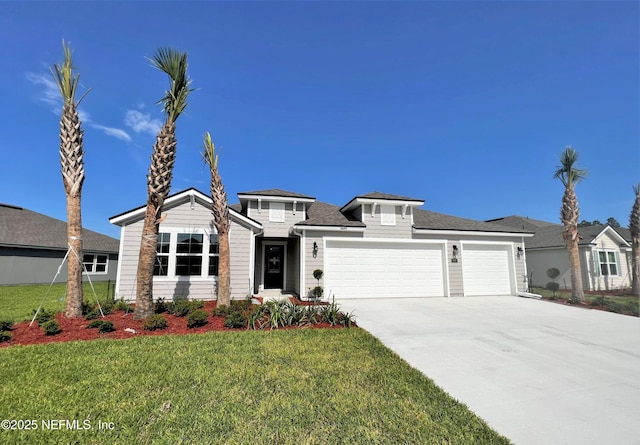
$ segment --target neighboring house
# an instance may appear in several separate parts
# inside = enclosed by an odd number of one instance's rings
[[[613,228],[608,225],[578,227],[582,278],[584,290],[604,290],[630,287],[631,279],[631,238],[629,230],[625,228]],[[564,229],[563,225],[528,218],[515,215],[488,221],[505,227],[522,228],[535,232],[534,237],[527,241],[526,249],[527,265],[532,284],[537,287],[543,287],[552,280],[546,275],[548,269],[554,267],[560,270],[560,275],[556,280],[562,288],[571,288],[569,259],[562,235]]]
[[[54,282],[67,282],[67,266],[60,267],[67,251],[67,223],[63,221],[19,207],[0,203],[0,285],[51,283],[60,268],[60,272]],[[117,268],[119,240],[89,230],[83,229],[83,246],[84,254],[82,260],[92,281],[100,281],[115,280]],[[68,259],[73,260],[74,256],[70,255]]]
[[[424,204],[423,200],[375,192],[355,197],[342,207],[321,202],[310,196],[275,189],[238,193],[240,203],[230,207],[231,293],[233,298],[284,292],[306,297],[317,284],[312,272],[319,268],[325,272],[320,284],[324,289],[324,298],[427,297],[489,295],[512,295],[525,289],[524,239],[533,236],[529,231],[455,217],[417,209]],[[210,210],[211,198],[192,187],[166,198],[158,238],[158,256],[154,280],[154,297],[169,299],[182,296],[214,300],[218,268],[217,237]],[[122,228],[116,294],[121,298],[135,300],[137,266],[145,206],[111,217],[110,222]]]

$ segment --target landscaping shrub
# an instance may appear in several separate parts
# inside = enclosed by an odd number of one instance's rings
[[[201,309],[197,309],[187,316],[187,328],[193,328],[205,325],[207,322],[208,313]]]
[[[114,307],[115,310],[127,312],[132,312],[134,307],[130,304],[126,302],[121,298],[115,302]]]
[[[159,314],[155,314],[146,318],[143,324],[143,329],[152,331],[154,330],[167,328],[168,324],[166,319],[163,315]]]
[[[37,313],[35,320],[38,322],[39,326],[41,326],[45,323],[49,321],[54,319],[55,313],[51,311],[47,311],[43,306]],[[37,310],[34,309],[33,312],[35,314]]]
[[[246,327],[248,322],[248,318],[242,312],[238,311],[234,311],[229,314],[225,320],[224,326],[228,328],[239,328]]]
[[[41,326],[46,335],[53,335],[57,334],[61,331],[58,322],[55,320],[51,319],[43,323]]]
[[[107,320],[94,320],[86,327],[89,328],[96,328],[101,333],[111,332],[115,331],[115,328],[112,322]]]
[[[230,303],[230,307],[234,309],[238,309],[243,310],[248,309],[251,307],[252,303],[251,298],[249,297],[242,300],[232,300]]]
[[[98,318],[100,314],[98,309],[96,308],[86,313],[85,318],[87,320],[94,320]]]
[[[606,310],[611,312],[618,313],[622,313],[624,309],[624,307],[620,302],[612,300],[606,300],[604,306]]]
[[[226,317],[230,315],[234,310],[232,306],[230,305],[224,305],[222,306],[218,306],[213,309],[212,314],[214,316],[221,316]]]
[[[174,301],[172,311],[176,316],[183,317],[196,310],[204,307],[204,301],[200,300],[195,300],[191,301],[184,299],[179,299]]]
[[[12,335],[10,332],[4,331],[0,331],[0,343],[9,341],[12,339]]]
[[[158,314],[162,313],[167,312],[168,308],[168,306],[166,302],[165,302],[163,298],[161,298],[156,301],[155,306],[155,313]]]
[[[9,331],[12,329],[13,325],[13,321],[7,320],[0,320],[0,331]]]
[[[553,293],[552,297],[556,297],[556,292],[559,290],[560,286],[557,282],[548,282],[545,287],[547,287],[545,288]]]

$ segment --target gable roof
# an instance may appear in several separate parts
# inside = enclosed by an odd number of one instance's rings
[[[360,198],[378,199],[383,200],[406,201],[425,202],[421,199],[406,197],[404,196],[389,194],[375,191],[370,193],[357,196],[353,199]]]
[[[164,205],[171,205],[179,202],[186,201],[192,197],[197,199],[205,203],[212,203],[211,197],[195,188],[191,188],[180,191],[169,196],[164,200]],[[121,226],[142,218],[146,209],[146,204],[108,218],[110,223]],[[238,209],[239,204],[234,206],[229,206],[230,216],[251,226],[257,229],[262,228],[262,224],[247,216],[241,213],[241,209]]]
[[[389,201],[390,203],[401,204],[413,207],[418,207],[424,204],[424,200],[397,195],[389,194],[375,191],[370,193],[356,196],[352,199],[340,209],[343,213],[351,210],[359,205],[364,204],[374,203],[378,201]]]
[[[20,207],[0,203],[0,245],[4,246],[28,248],[40,248],[60,250],[67,250],[67,223],[63,221]],[[118,253],[119,247],[119,240],[84,228],[82,232],[83,242],[83,249],[88,252],[99,252]]]
[[[356,227],[366,227],[366,225],[360,221],[340,211],[339,207],[334,205],[317,201],[307,209],[307,219],[303,221],[296,223],[296,226],[323,226]]]
[[[516,215],[507,217],[491,220],[489,222],[507,226],[512,224],[516,227],[527,225],[532,228],[535,234],[526,244],[527,249],[564,247],[565,243],[562,235],[565,227],[561,224],[557,224],[544,221],[531,219]],[[631,240],[630,232],[624,228],[613,228],[606,224],[602,225],[588,226],[579,227],[578,232],[580,237],[579,246],[584,246],[593,244],[598,237],[607,230],[611,230],[614,237],[618,238],[623,244],[629,244]]]
[[[277,197],[296,198],[308,200],[315,200],[315,197],[310,196],[284,190],[278,189],[265,189],[267,190],[262,190],[247,192],[239,192],[238,195],[239,197],[244,196],[256,196],[273,197]]]
[[[414,209],[414,228],[425,230],[443,230],[466,231],[494,232],[503,233],[514,233],[531,234],[531,230],[522,229],[515,227],[510,227],[498,224],[468,219],[439,213],[420,209]]]

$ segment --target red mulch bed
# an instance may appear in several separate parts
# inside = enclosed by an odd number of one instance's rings
[[[166,313],[161,314],[167,319],[168,325],[166,329],[152,331],[144,330],[142,326],[145,320],[134,320],[132,312],[126,313],[121,310],[97,319],[111,321],[116,331],[107,333],[99,333],[97,329],[88,329],[87,325],[93,321],[82,318],[67,318],[60,314],[56,316],[61,332],[55,335],[46,335],[35,320],[30,328],[28,322],[24,322],[14,325],[11,331],[12,337],[10,341],[0,343],[0,348],[12,345],[26,345],[83,340],[93,340],[102,338],[113,339],[127,339],[142,336],[175,335],[196,334],[217,331],[246,331],[247,328],[230,329],[224,326],[224,317],[210,315],[207,320],[207,325],[195,328],[187,328],[187,317],[179,317],[175,315]],[[210,313],[216,306],[216,301],[207,301],[203,309]],[[325,322],[312,325],[312,328],[341,328],[341,326],[332,326]],[[301,329],[310,327],[288,327],[283,329]],[[125,328],[133,329],[136,333],[126,332]]]

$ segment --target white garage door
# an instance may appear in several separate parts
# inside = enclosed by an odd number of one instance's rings
[[[339,240],[340,241],[327,241],[325,264],[325,284],[327,295],[331,292],[338,298],[412,297],[445,296],[442,244],[415,243],[359,242]]]
[[[464,244],[461,257],[461,261],[463,266],[463,274],[464,296],[511,295],[513,292],[511,283],[515,283],[511,270],[510,263],[510,245],[503,245]]]

